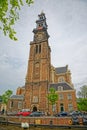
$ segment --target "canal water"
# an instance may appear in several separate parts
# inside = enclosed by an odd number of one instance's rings
[[[28,129],[24,129],[19,126],[15,126],[7,125],[9,126],[5,125],[1,125],[0,123],[0,130],[86,130],[86,128],[54,128],[48,127],[50,128],[42,127],[38,128],[40,127],[29,127]]]

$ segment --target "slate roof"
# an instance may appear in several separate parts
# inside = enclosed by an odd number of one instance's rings
[[[59,67],[55,68],[55,72],[58,74],[62,73],[66,73],[67,71],[67,66],[63,67]]]
[[[24,99],[24,95],[13,95],[9,98],[12,99],[19,99],[23,100]]]
[[[49,88],[53,87],[53,89],[54,87],[56,91],[58,91],[58,87],[62,86],[63,88],[63,90],[74,90],[70,85],[65,82],[61,83],[56,83],[52,84],[54,83],[50,84],[49,83]]]

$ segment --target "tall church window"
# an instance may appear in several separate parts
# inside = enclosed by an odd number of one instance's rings
[[[41,53],[41,45],[36,45],[36,54],[39,53]]]
[[[41,45],[39,45],[39,53],[41,53]]]
[[[38,53],[38,45],[36,45],[36,53]]]

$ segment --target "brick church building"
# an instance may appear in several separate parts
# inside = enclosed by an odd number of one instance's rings
[[[58,92],[58,100],[54,106],[54,111],[56,112],[65,111],[69,112],[67,111],[77,110],[76,96],[76,92],[72,83],[71,77],[71,73],[69,69],[68,70],[68,65],[67,65],[63,67],[54,67],[51,63],[51,47],[50,49],[48,38],[49,40],[49,35],[47,29],[48,26],[47,26],[45,14],[43,12],[39,15],[38,16],[38,20],[36,20],[36,27],[33,31],[34,34],[32,43],[31,41],[30,44],[30,52],[28,61],[27,76],[26,74],[25,86],[21,87],[18,87],[16,94],[17,95],[12,95],[9,101],[8,106],[8,110],[19,110],[23,108],[28,108],[32,111],[38,111],[38,110],[52,113],[52,107],[48,102],[47,96],[49,92],[49,88],[52,87],[54,87],[56,91],[57,94]]]

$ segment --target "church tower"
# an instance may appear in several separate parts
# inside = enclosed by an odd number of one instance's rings
[[[34,35],[33,40],[34,41],[30,42],[30,51],[28,63],[28,67],[27,72],[25,84],[25,101],[24,106],[25,108],[29,108],[33,111],[39,110],[43,111],[47,111],[48,109],[48,102],[47,98],[48,90],[48,84],[50,83],[50,79],[51,61],[50,54],[51,50],[48,41],[49,36],[47,30],[47,26],[45,14],[43,12],[39,15],[38,16],[38,20],[36,22],[36,27],[33,31]]]
[[[9,101],[8,106],[11,106],[12,103],[12,107],[8,107],[9,109],[7,110],[18,110],[23,108],[28,109],[29,109],[32,111],[36,111],[38,110],[46,112],[50,112],[51,115],[53,110],[56,113],[64,111],[68,112],[72,111],[76,111],[77,109],[76,91],[74,88],[74,86],[71,79],[71,73],[69,69],[68,70],[68,65],[61,67],[55,67],[52,65],[51,64],[51,51],[48,40],[49,38],[49,36],[47,30],[47,26],[45,14],[43,12],[39,15],[38,16],[38,20],[36,20],[36,27],[33,31],[34,34],[32,43],[31,41],[30,44],[30,52],[28,61],[27,76],[26,74],[25,86],[21,87],[18,88],[17,91],[16,95],[13,95]],[[58,99],[54,105],[53,108],[49,103],[47,97],[48,93],[50,93],[50,88],[54,88],[56,92],[58,95]],[[21,106],[19,109],[19,105],[21,104]],[[18,108],[15,107],[17,107],[18,105]]]

